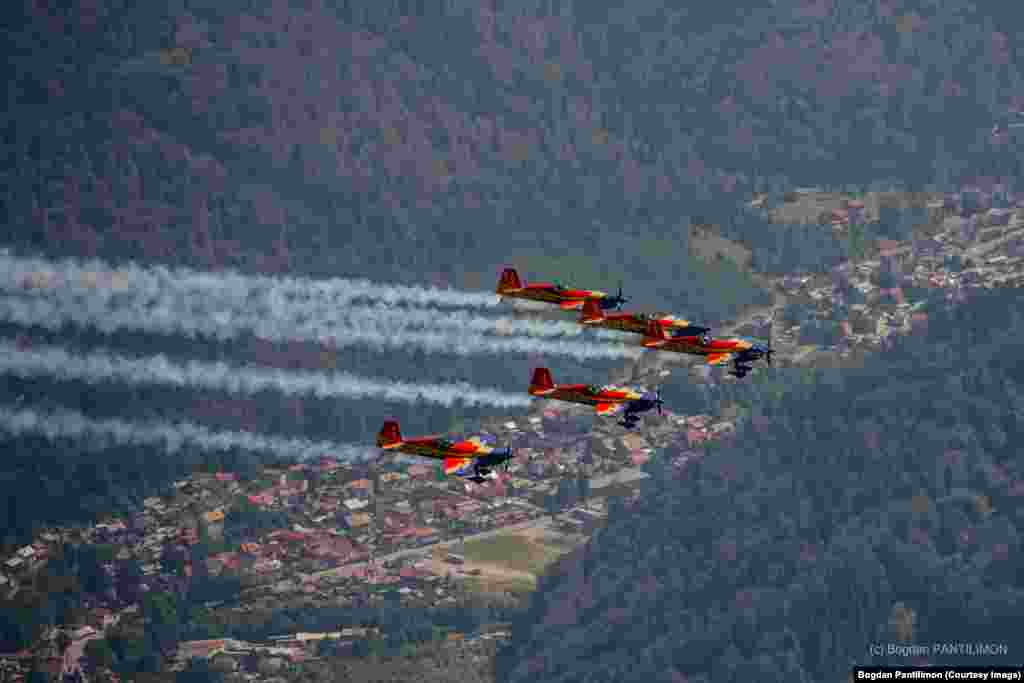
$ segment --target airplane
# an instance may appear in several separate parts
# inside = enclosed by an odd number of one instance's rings
[[[690,321],[667,314],[621,313],[606,315],[597,304],[597,302],[591,300],[584,304],[582,314],[578,321],[582,325],[611,329],[638,334],[646,334],[649,321],[657,321],[666,328],[678,333],[690,335],[697,335],[708,332],[710,328],[690,324]]]
[[[398,421],[384,421],[376,442],[378,448],[400,452],[418,456],[442,460],[445,474],[455,476],[479,483],[497,478],[496,467],[503,465],[506,471],[514,454],[512,447],[497,448],[487,445],[478,437],[472,437],[468,440],[454,441],[438,435],[403,439]]]
[[[623,296],[621,284],[617,295],[612,296],[603,291],[569,288],[558,282],[550,283],[531,283],[524,286],[515,269],[507,268],[502,271],[496,291],[499,297],[509,297],[558,304],[563,310],[578,310],[588,301],[595,301],[601,309],[620,308],[628,299]]]
[[[649,321],[647,330],[642,343],[644,347],[695,355],[705,356],[709,365],[720,365],[731,361],[734,367],[729,374],[742,379],[751,369],[749,363],[764,358],[770,366],[773,351],[769,343],[765,344],[759,341],[742,337],[732,337],[716,338],[705,332],[696,335],[682,334],[673,334],[657,321]]]
[[[628,429],[633,428],[639,420],[638,414],[655,408],[661,416],[663,401],[660,395],[660,389],[657,393],[643,392],[631,388],[610,385],[600,386],[581,384],[567,384],[555,385],[550,370],[546,368],[535,368],[528,391],[533,396],[594,406],[597,415],[608,415],[623,412],[622,420],[617,423]]]

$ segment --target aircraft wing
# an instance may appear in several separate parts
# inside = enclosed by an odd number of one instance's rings
[[[725,352],[723,353],[715,353],[708,355],[706,361],[708,365],[721,365],[728,362],[732,354],[731,352]]]
[[[620,403],[598,403],[595,407],[595,411],[597,415],[611,415],[619,412],[624,405]]]
[[[478,442],[465,441],[453,443],[442,439],[426,437],[426,438],[406,440],[396,449],[404,453],[441,460],[448,458],[471,458],[488,449]]]
[[[443,463],[445,474],[450,475],[462,469],[471,463],[472,458],[464,457],[445,457]]]
[[[564,310],[576,310],[582,307],[584,302],[580,300],[564,300],[559,303],[560,308]]]
[[[395,448],[396,451],[416,456],[437,459],[442,459],[446,457],[445,449],[440,444],[435,441],[429,440],[412,440],[404,442]]]

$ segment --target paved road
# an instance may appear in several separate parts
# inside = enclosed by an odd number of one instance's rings
[[[607,487],[616,484],[624,484],[646,478],[650,476],[639,467],[635,467],[622,470],[612,473],[591,478],[590,482],[591,490],[595,490]]]
[[[466,536],[465,540],[471,541],[484,539],[511,532],[532,528],[539,528],[546,527],[550,522],[550,517],[546,516]],[[459,543],[464,539],[456,538],[415,548],[404,549],[385,555],[375,557],[373,562],[378,563],[431,553],[437,549],[445,548],[453,544]],[[367,565],[368,561],[347,564],[340,567],[313,573],[311,577],[320,578],[344,574],[350,571],[363,568]]]
[[[1004,236],[988,242],[971,247],[965,251],[965,256],[969,258],[976,259],[981,257],[1008,242],[1024,237],[1024,225],[1016,224],[1018,225],[1008,227],[1007,232]]]

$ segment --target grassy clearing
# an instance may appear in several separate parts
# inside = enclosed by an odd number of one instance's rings
[[[467,561],[501,566],[516,571],[535,574],[541,573],[548,564],[556,559],[560,553],[556,550],[522,536],[509,534],[465,542],[464,555]]]

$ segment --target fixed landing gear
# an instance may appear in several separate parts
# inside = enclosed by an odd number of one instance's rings
[[[746,376],[751,369],[751,366],[747,365],[740,364],[736,364],[729,374],[737,378],[742,378]]]
[[[631,429],[635,427],[640,419],[634,414],[626,414],[618,424],[622,426],[627,429]]]

